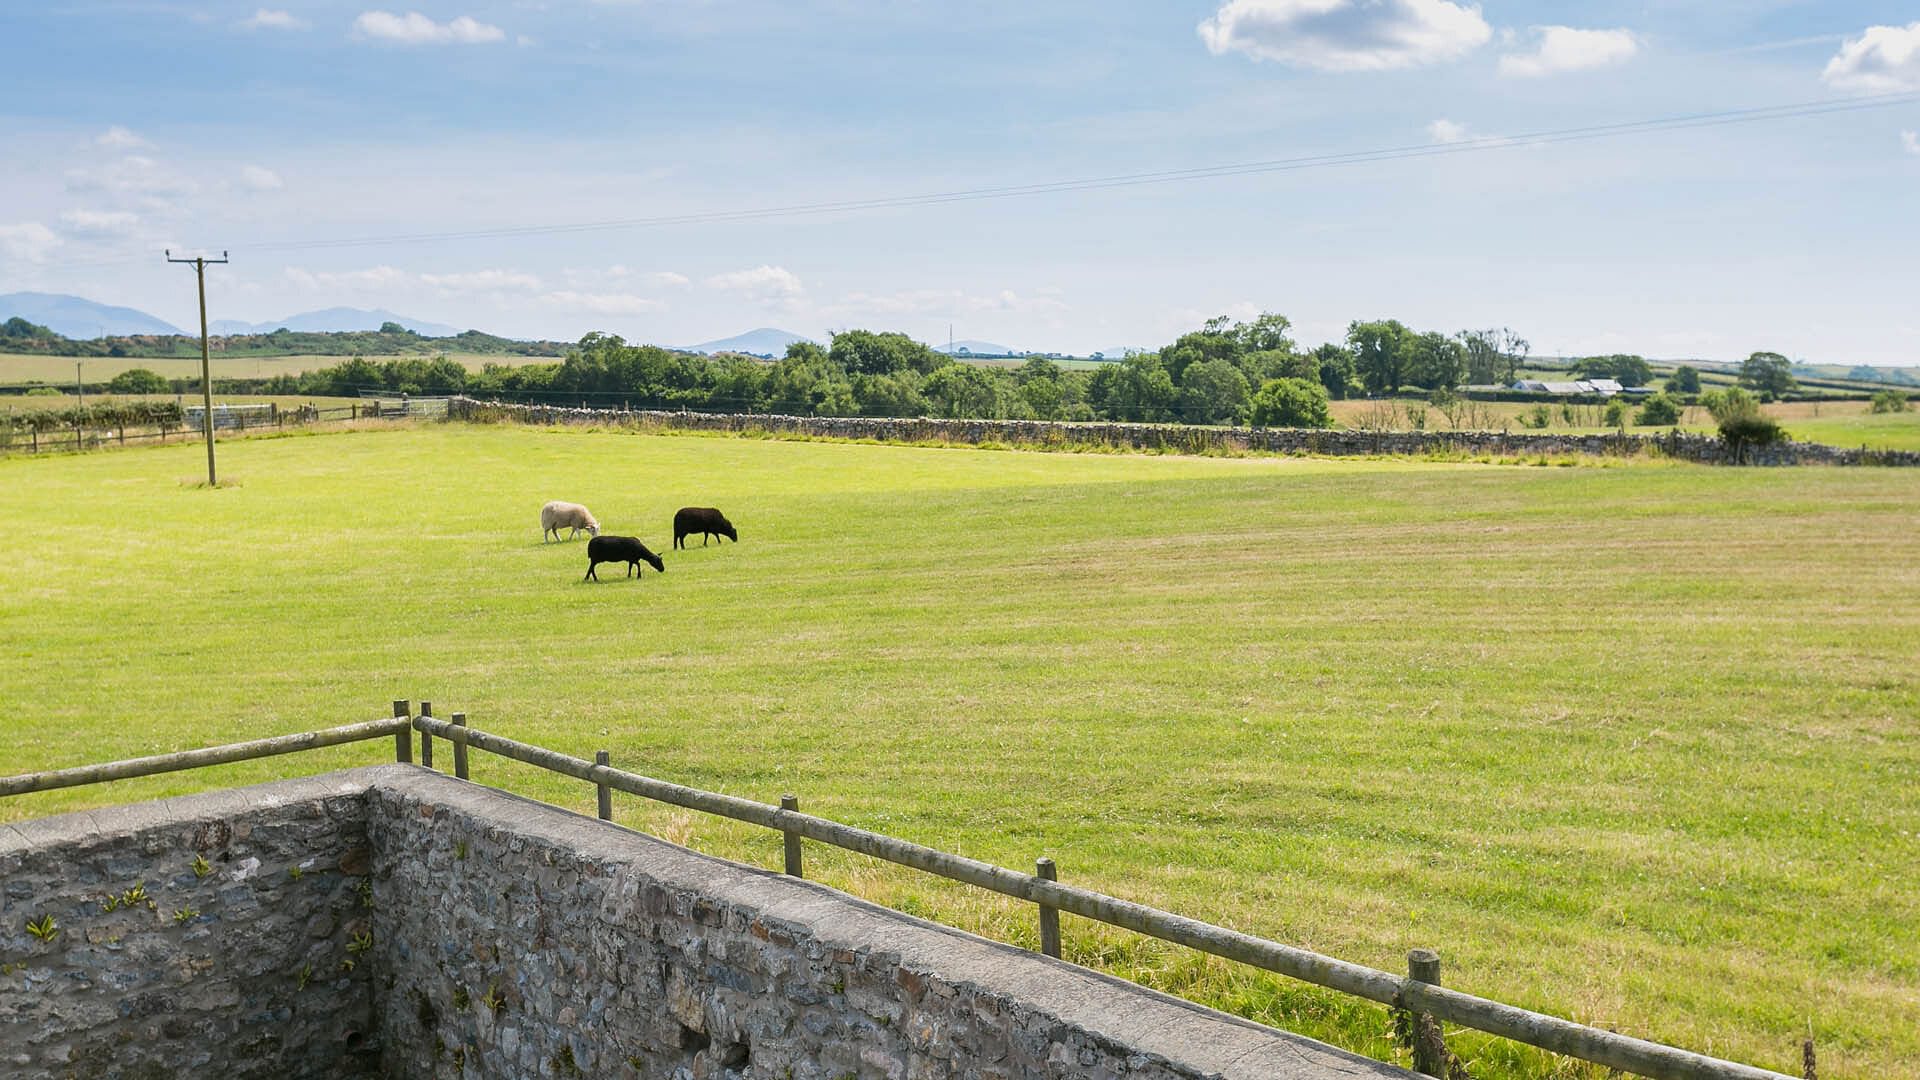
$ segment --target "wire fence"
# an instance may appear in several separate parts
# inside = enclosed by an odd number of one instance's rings
[[[1444,1077],[1456,1074],[1440,1022],[1449,1022],[1579,1060],[1655,1080],[1794,1080],[1783,1074],[1613,1032],[1443,987],[1438,953],[1423,949],[1411,951],[1405,977],[1060,882],[1051,860],[1039,860],[1034,874],[1013,870],[799,811],[799,797],[787,793],[774,805],[672,783],[613,767],[605,749],[588,760],[471,727],[462,712],[437,720],[426,701],[415,716],[408,700],[398,700],[389,719],[171,754],[0,778],[0,797],[165,773],[372,739],[393,738],[395,761],[414,762],[413,733],[419,733],[419,764],[433,768],[438,738],[449,744],[453,776],[470,781],[470,751],[477,749],[595,785],[598,818],[612,822],[616,791],[781,832],[784,869],[789,876],[804,876],[803,839],[823,843],[1036,904],[1044,952],[1059,958],[1059,912],[1071,913],[1387,1006],[1411,1020],[1415,1068],[1425,1075]],[[1808,1078],[1814,1075],[1811,1041],[1802,1046]]]
[[[203,436],[203,406],[190,406],[182,410],[182,420],[168,423],[104,422],[88,420],[57,428],[44,428],[0,418],[0,455],[81,452],[112,447],[200,440]],[[403,397],[381,397],[339,406],[302,405],[284,408],[276,403],[214,406],[213,427],[218,434],[241,435],[321,424],[334,424],[370,420],[445,419],[448,414],[448,398],[407,399]]]

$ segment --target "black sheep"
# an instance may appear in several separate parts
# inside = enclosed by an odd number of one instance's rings
[[[629,564],[629,578],[639,573],[639,564],[644,561],[660,572],[664,573],[664,563],[662,558],[650,550],[637,537],[602,535],[594,537],[589,541],[587,552],[590,562],[589,569],[584,580],[598,581],[595,569],[600,562],[624,562]]]
[[[738,537],[735,528],[717,508],[686,507],[677,511],[674,518],[674,547],[678,549],[683,547],[684,538],[696,533],[703,534],[703,547],[715,535],[721,535],[737,543]]]

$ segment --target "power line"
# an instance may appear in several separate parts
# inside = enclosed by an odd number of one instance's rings
[[[1503,135],[1480,136],[1447,143],[1412,144],[1359,151],[1312,155],[1189,168],[895,196],[643,217],[477,229],[260,243],[236,250],[283,252],[513,238],[684,225],[739,222],[1101,190],[1358,165],[1645,134],[1818,116],[1920,103],[1920,93],[1908,91],[1820,101],[1756,107]],[[110,260],[90,265],[109,265],[127,260]]]

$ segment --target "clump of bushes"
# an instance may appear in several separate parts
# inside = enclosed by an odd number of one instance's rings
[[[1681,418],[1681,408],[1673,398],[1664,393],[1659,393],[1651,396],[1644,401],[1638,413],[1637,422],[1639,426],[1666,426],[1678,424]]]
[[[154,394],[163,394],[170,391],[170,385],[167,379],[151,369],[141,368],[134,368],[115,375],[107,384],[107,388],[111,393],[131,395]]]
[[[180,426],[184,420],[182,407],[175,401],[103,401],[81,406],[33,411],[0,418],[0,423],[16,429],[44,432],[75,429],[99,429],[120,426],[153,426],[171,428]]]
[[[1909,411],[1911,404],[1905,392],[1889,388],[1875,393],[1870,400],[1871,414],[1889,414]]]
[[[1332,425],[1326,390],[1322,385],[1299,378],[1287,377],[1267,380],[1251,400],[1251,417],[1253,425],[1267,427],[1324,428]]]
[[[1786,435],[1776,420],[1761,413],[1759,403],[1752,394],[1738,387],[1730,387],[1724,390],[1714,390],[1702,395],[1701,402],[1717,422],[1721,437],[1735,462],[1743,460],[1750,449],[1770,445],[1784,439]]]

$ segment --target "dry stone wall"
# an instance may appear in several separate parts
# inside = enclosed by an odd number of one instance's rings
[[[1409,1077],[1404,1071],[1069,965],[866,904],[826,887],[699,854],[605,823],[410,766],[383,767],[0,827],[5,930],[0,938],[0,1074],[11,1079],[225,1077],[505,1080],[587,1077],[660,1080],[1316,1080]],[[140,881],[154,902],[103,913],[103,899]],[[43,944],[18,929],[47,912],[61,932]]]
[[[1343,430],[1199,427],[1151,424],[867,417],[808,417],[771,414],[729,414],[536,406],[453,398],[448,411],[451,419],[487,422],[612,425],[646,429],[768,433],[889,442],[1027,446],[1065,448],[1088,445],[1195,454],[1230,452],[1355,456],[1461,454],[1470,456],[1535,457],[1656,455],[1704,464],[1920,466],[1920,452],[1850,449],[1793,441],[1741,451],[1737,461],[1721,438],[1675,431],[1661,434],[1555,434],[1535,432],[1374,432]]]
[[[377,1053],[369,972],[354,947],[371,930],[364,781],[335,776],[0,826],[0,1075],[16,1080],[206,1077],[275,1079],[373,1076]]]

